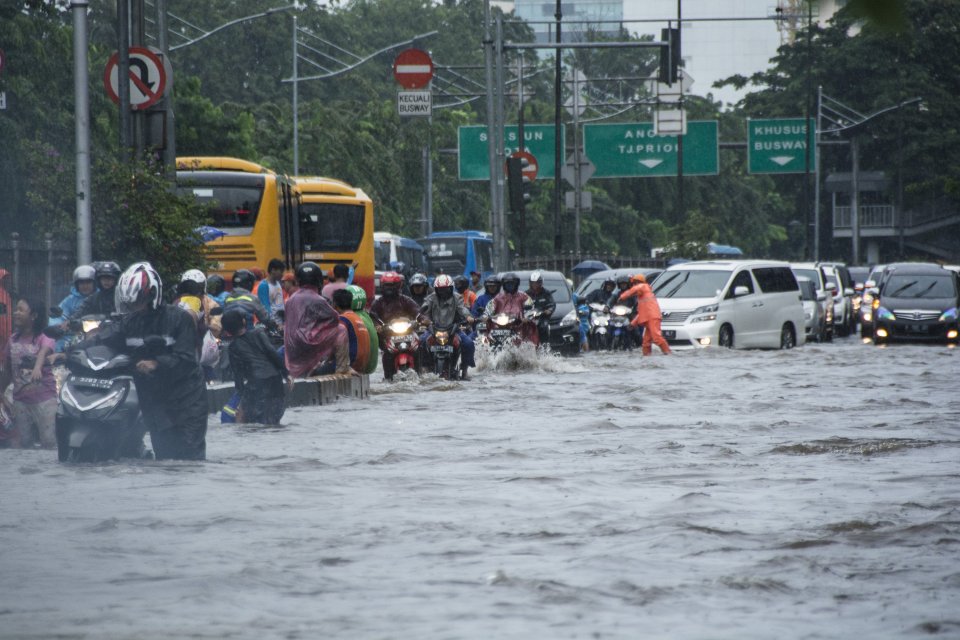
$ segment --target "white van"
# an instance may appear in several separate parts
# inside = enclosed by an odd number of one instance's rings
[[[662,313],[662,334],[671,346],[707,347],[713,345],[742,348],[790,348],[805,342],[804,313],[799,286],[789,264],[784,262],[748,260],[686,262],[669,267],[656,280],[653,285]]]

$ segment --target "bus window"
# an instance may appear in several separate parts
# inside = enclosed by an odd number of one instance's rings
[[[375,260],[376,268],[380,270],[390,270],[391,254],[391,242],[387,240],[385,241],[377,241],[375,245]]]
[[[247,233],[255,226],[263,195],[262,179],[258,185],[244,186],[235,185],[191,184],[179,185],[177,189],[179,195],[191,196],[200,204],[206,207],[212,225],[230,234],[235,233]]]
[[[357,250],[363,238],[365,209],[362,205],[348,205],[332,203],[312,203],[306,202],[301,205],[303,223],[301,229],[305,251],[336,252],[353,252]]]
[[[467,258],[467,238],[443,238],[441,239],[425,239],[421,241],[425,246],[432,270],[436,273],[443,273],[454,276],[463,274],[466,266]]]
[[[492,243],[486,240],[474,239],[476,262],[475,270],[481,274],[485,274],[493,269],[492,249]]]
[[[426,272],[426,261],[422,250],[415,247],[397,246],[397,254],[398,260],[402,262],[414,272]]]

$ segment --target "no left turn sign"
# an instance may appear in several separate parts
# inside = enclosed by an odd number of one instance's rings
[[[128,83],[130,98],[130,105],[132,110],[141,110],[146,109],[158,102],[164,95],[168,86],[167,73],[163,62],[158,54],[146,48],[132,47],[128,50],[130,63]],[[109,96],[115,103],[120,104],[118,75],[119,53],[115,52],[107,63],[104,75],[104,85]]]

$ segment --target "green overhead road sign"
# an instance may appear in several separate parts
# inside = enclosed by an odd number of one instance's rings
[[[462,126],[458,130],[459,144],[458,152],[459,180],[489,180],[489,167],[487,133],[487,126]],[[537,179],[551,179],[555,177],[555,129],[553,125],[524,124],[524,151],[530,153],[536,158],[538,167]],[[514,125],[504,126],[505,144],[505,151],[507,158],[518,149],[518,128]]]
[[[788,119],[770,119],[758,120],[748,119],[748,173],[753,174],[775,174],[802,173],[807,170],[806,154],[809,145],[810,152],[809,169],[814,170],[816,158],[815,125],[812,118],[807,125],[802,117]]]
[[[678,172],[678,144],[676,135],[655,135],[653,123],[620,123],[616,124],[584,124],[584,153],[596,167],[595,178],[676,176]],[[717,175],[719,171],[718,128],[716,121],[690,121],[683,139],[683,175]]]

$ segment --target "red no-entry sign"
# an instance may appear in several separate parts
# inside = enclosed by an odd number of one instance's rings
[[[407,89],[415,89],[427,86],[432,79],[434,69],[432,60],[429,54],[419,49],[411,48],[399,53],[395,59],[393,67],[393,73],[396,80],[401,86]]]
[[[525,159],[527,161],[526,165],[522,167],[522,175],[527,178],[531,182],[535,181],[538,174],[538,163],[534,155],[525,151],[516,151],[509,157]]]

